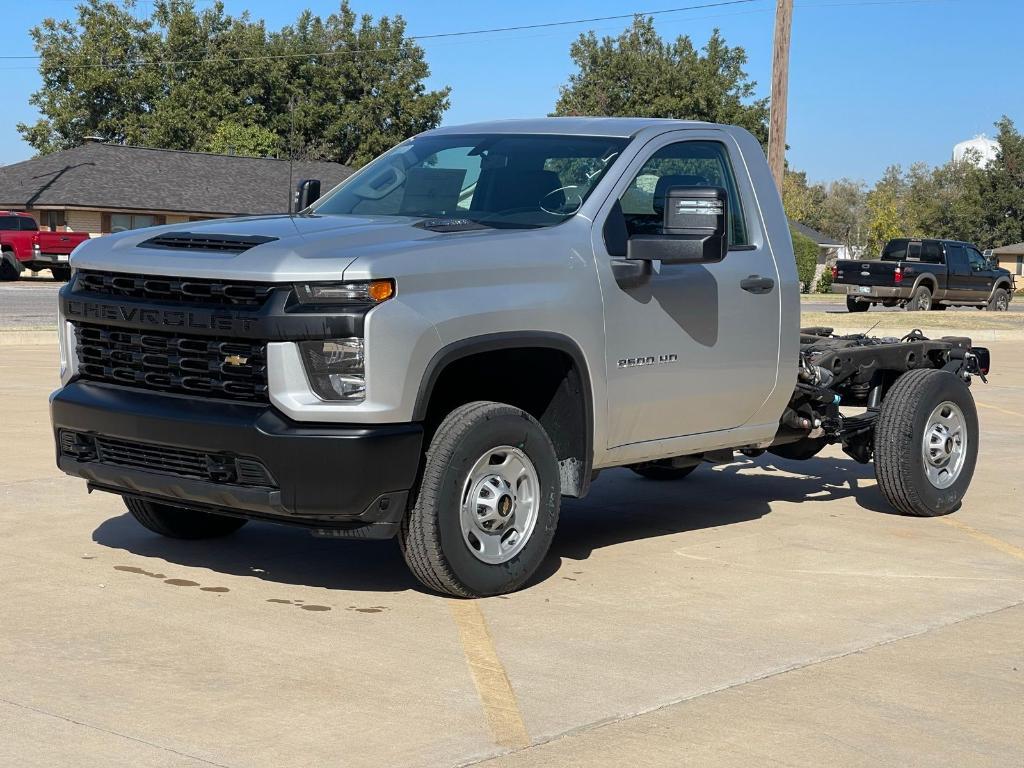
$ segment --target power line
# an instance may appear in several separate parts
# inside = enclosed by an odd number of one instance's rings
[[[755,3],[764,0],[717,0],[719,1],[652,11],[637,11],[632,13],[501,27],[437,33],[422,35],[408,36],[404,39],[408,42],[540,29],[626,19],[630,19],[636,16],[651,16],[695,10]],[[109,64],[103,63],[74,65],[78,67],[113,67],[129,65],[139,66],[152,65],[163,66],[202,63],[210,60],[227,63],[269,59],[302,58],[312,56],[330,56],[364,52],[380,52],[383,48],[361,49],[348,48],[336,51],[327,51],[210,59],[211,58],[160,61],[139,59],[125,61],[118,64]],[[38,60],[43,58],[39,55],[17,55],[13,56],[0,56],[0,60]]]

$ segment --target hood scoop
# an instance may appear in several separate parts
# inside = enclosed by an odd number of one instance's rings
[[[139,243],[138,247],[154,249],[197,251],[236,254],[241,253],[253,247],[279,239],[275,237],[253,235],[211,234],[184,232],[173,232],[154,237]]]

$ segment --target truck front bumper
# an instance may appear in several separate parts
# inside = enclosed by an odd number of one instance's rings
[[[880,286],[864,286],[841,284],[832,284],[831,293],[844,294],[851,298],[869,300],[877,300],[892,299],[905,300],[910,298],[911,288]]]
[[[58,466],[66,473],[86,479],[90,488],[191,508],[312,527],[328,535],[358,538],[387,538],[396,534],[418,471],[424,429],[418,424],[395,424],[370,427],[296,423],[270,407],[150,393],[104,384],[73,382],[51,395],[50,403]]]

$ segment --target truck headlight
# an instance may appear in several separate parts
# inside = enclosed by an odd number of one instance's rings
[[[375,304],[392,298],[395,294],[395,282],[390,279],[378,279],[380,280],[345,282],[324,282],[295,284],[296,296],[301,304],[341,304],[362,303]]]
[[[364,400],[365,388],[364,344],[361,338],[352,338],[300,342],[299,346],[307,375],[314,393],[323,400],[352,402]]]

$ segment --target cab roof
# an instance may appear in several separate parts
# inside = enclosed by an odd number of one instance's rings
[[[662,130],[710,127],[714,125],[706,122],[655,118],[618,117],[547,117],[542,118],[497,120],[450,126],[446,126],[428,131],[420,135],[442,135],[495,133],[600,136],[630,138],[646,129],[657,128]]]

